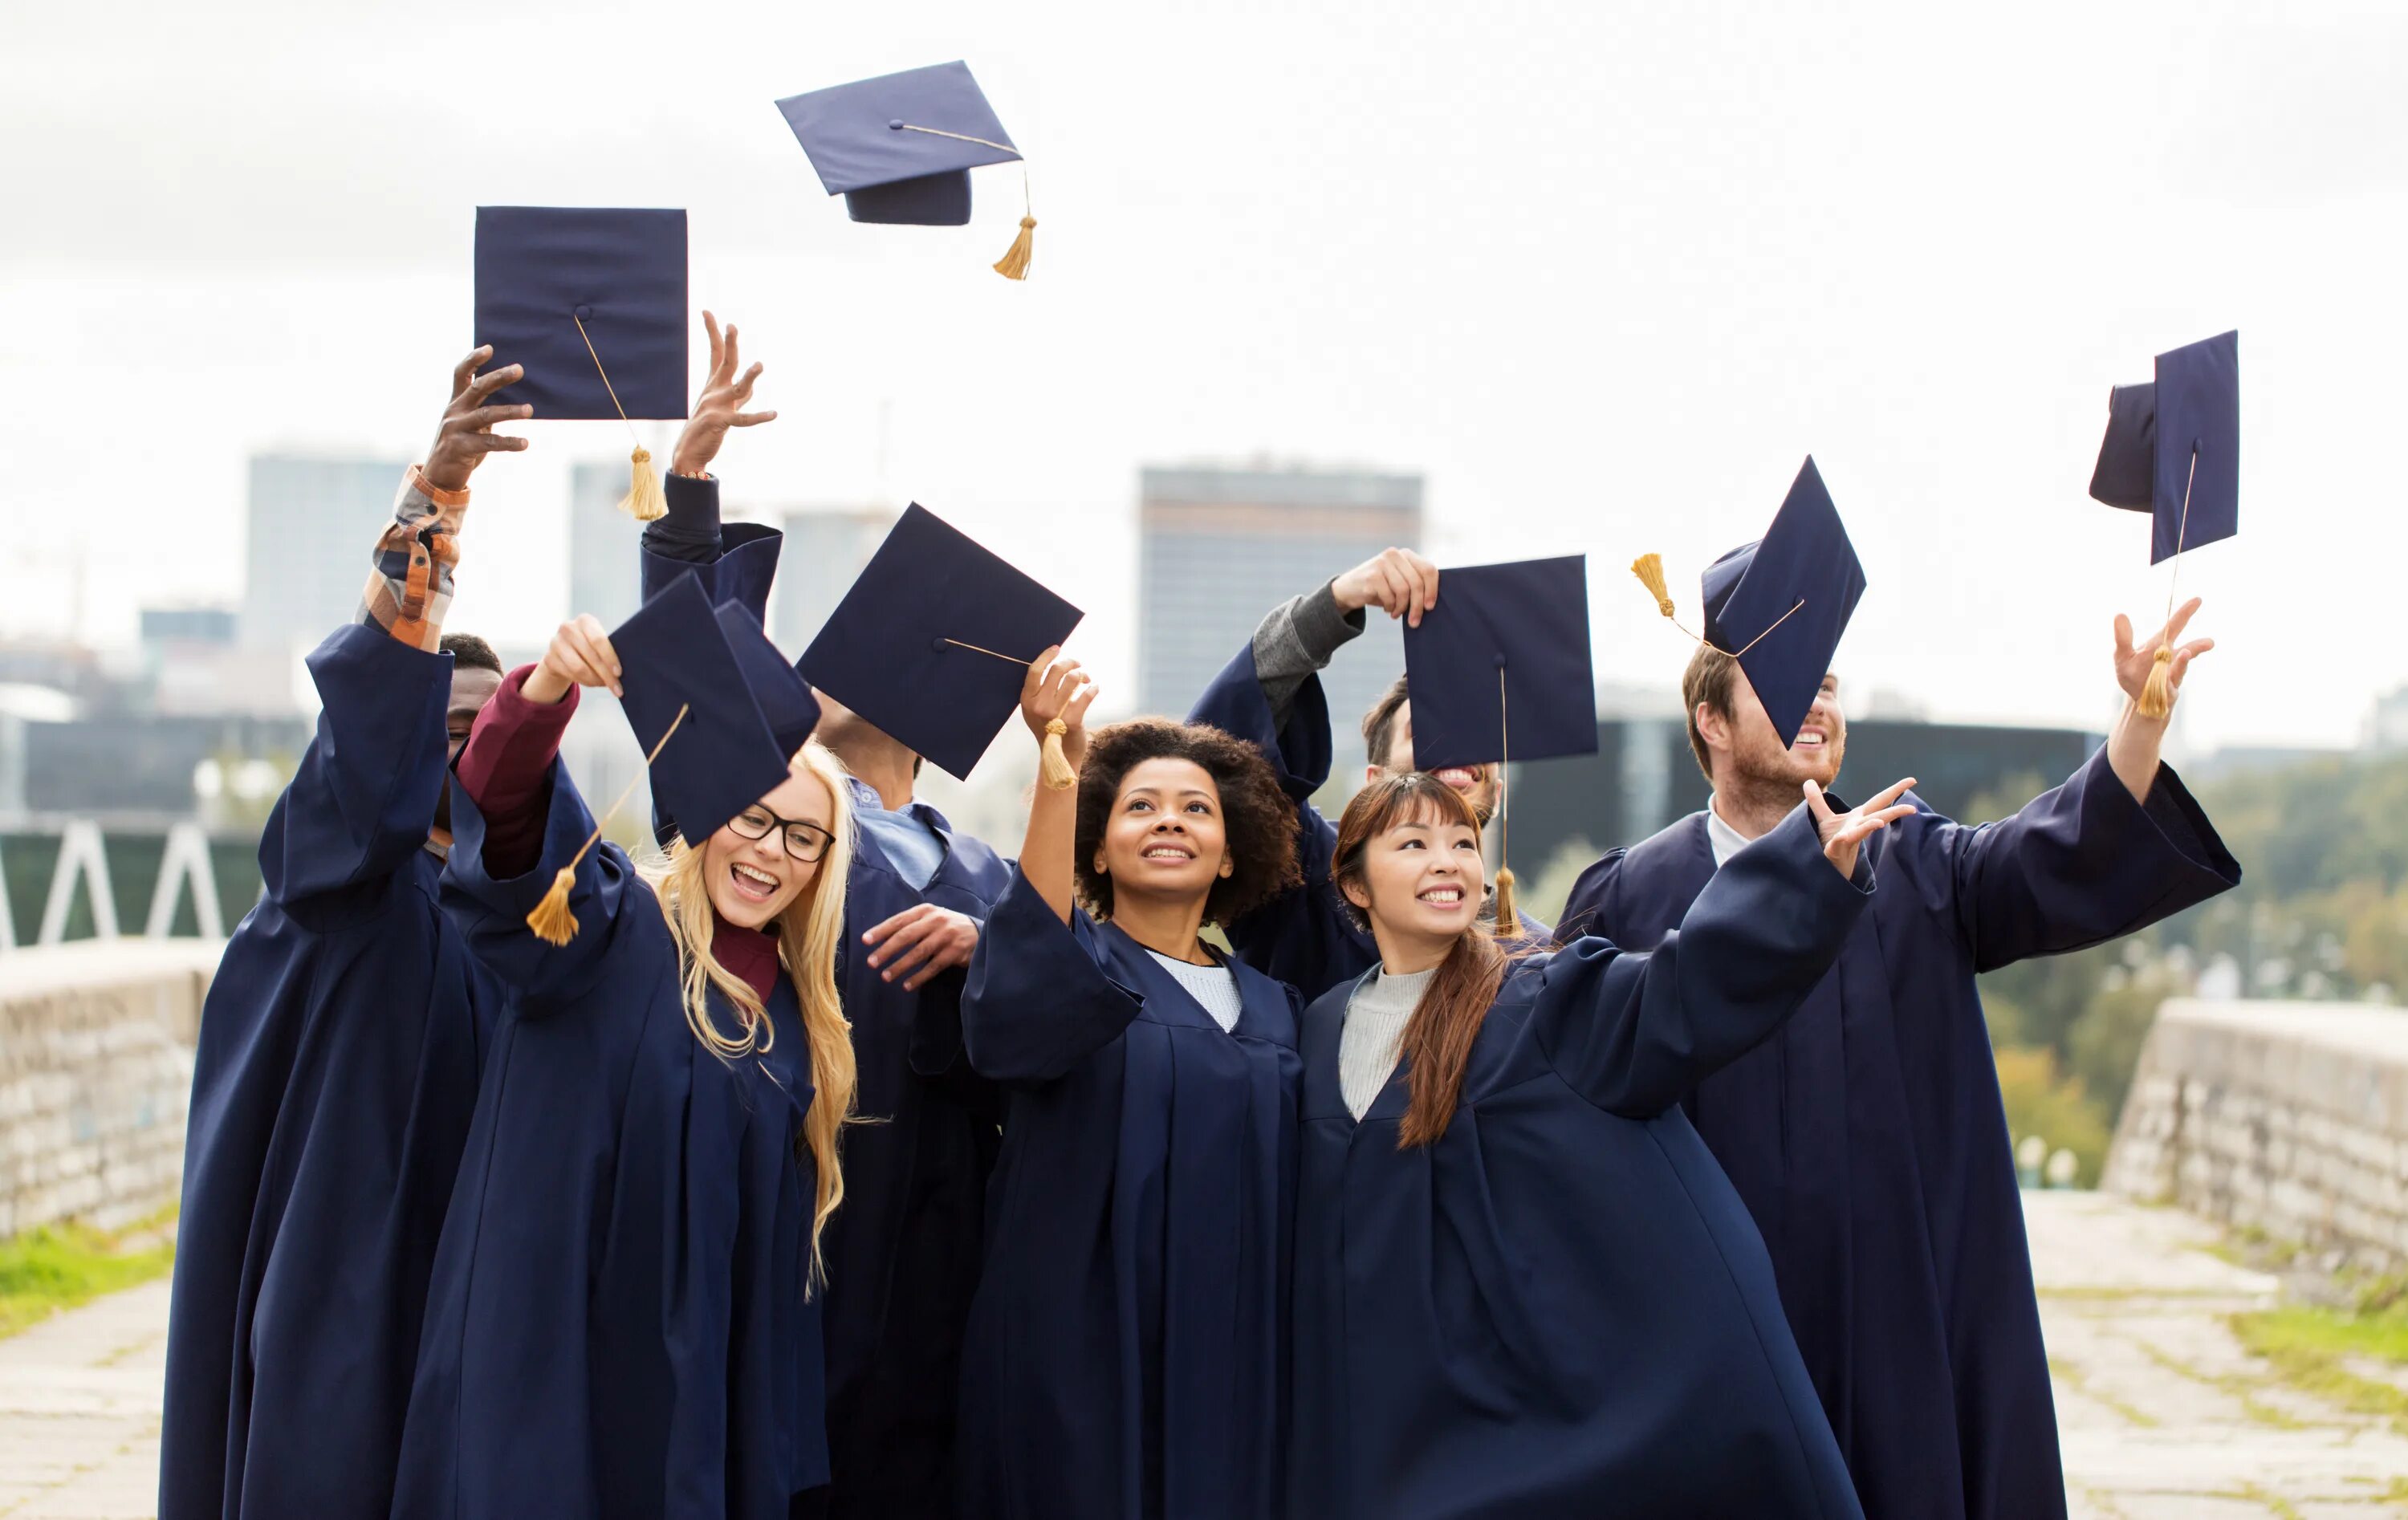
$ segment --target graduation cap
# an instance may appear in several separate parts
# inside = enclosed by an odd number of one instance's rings
[[[740,606],[714,610],[698,579],[689,575],[671,583],[609,635],[621,663],[622,707],[639,743],[662,810],[677,820],[689,841],[705,838],[777,786],[787,776],[789,757],[755,694],[754,680],[765,672],[757,652],[740,655],[729,634],[747,632],[752,643],[767,646],[767,638],[751,625]],[[602,817],[526,921],[535,934],[554,945],[566,944],[578,929],[568,905],[577,866],[633,793],[633,782]],[[790,705],[780,709],[790,724],[796,714]]]
[[[493,347],[494,365],[523,364],[525,376],[493,397],[497,404],[527,404],[541,419],[596,420],[635,420],[687,417],[687,222],[684,210],[482,206],[476,210],[474,341]],[[632,452],[633,488],[621,506],[644,522],[666,515],[666,502],[648,451],[638,442]]]
[[[1793,744],[1829,669],[1831,659],[1867,583],[1862,568],[1819,472],[1810,455],[1763,538],[1724,554],[1700,576],[1705,633],[1689,636],[1737,660],[1785,747]],[[1634,562],[1632,568],[1656,600],[1660,613],[1679,626],[1658,555],[1648,554]]]
[[[964,225],[970,220],[971,168],[1023,159],[964,63],[957,60],[781,98],[776,103],[829,194],[845,195],[849,213],[855,222],[917,225]],[[1030,262],[1034,218],[1025,213],[1017,239],[995,269],[1008,278],[1025,280]]]
[[[1500,935],[1516,932],[1504,786],[1507,763],[1597,753],[1598,743],[1584,555],[1443,569],[1440,597],[1404,636],[1415,767],[1424,771],[1497,764],[1500,853],[1497,922]]]
[[[796,666],[790,664],[773,644],[752,609],[740,600],[727,600],[714,609],[715,618],[781,753],[790,757],[809,740],[821,714],[820,704]]]
[[[1065,641],[1082,618],[1082,611],[916,503],[904,512],[798,662],[806,679],[947,773],[964,780],[998,731],[1017,710],[1027,667],[1039,653]],[[1062,758],[1058,738],[1049,736],[1045,748],[1047,783],[1058,789],[1076,778]]]
[[[2237,535],[2239,415],[2236,330],[2157,355],[2154,382],[2119,386],[2111,389],[2109,421],[2089,490],[2093,498],[2111,506],[2153,514],[2151,565],[2176,558],[2185,552]],[[2171,642],[2161,647],[2137,708],[2145,717],[2164,717],[2171,710]],[[2170,576],[2169,618],[2173,605]]]

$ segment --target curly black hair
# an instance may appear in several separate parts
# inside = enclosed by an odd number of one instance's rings
[[[1213,726],[1142,717],[1096,729],[1090,737],[1079,782],[1074,867],[1080,896],[1096,916],[1110,918],[1114,887],[1110,876],[1093,869],[1122,782],[1131,769],[1149,759],[1173,758],[1193,761],[1211,777],[1220,797],[1232,874],[1214,882],[1206,904],[1205,922],[1224,925],[1301,882],[1296,853],[1296,812],[1272,767],[1255,746]]]

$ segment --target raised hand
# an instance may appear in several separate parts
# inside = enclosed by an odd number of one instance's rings
[[[744,412],[740,409],[749,403],[764,366],[756,362],[738,378],[738,339],[737,327],[731,323],[723,332],[711,312],[703,312],[710,345],[710,369],[703,389],[672,452],[670,469],[673,474],[698,478],[707,474],[730,428],[752,427],[776,419],[777,411]]]
[[[1049,723],[1058,718],[1067,725],[1062,740],[1063,753],[1074,770],[1082,765],[1086,745],[1085,716],[1099,689],[1082,674],[1079,661],[1059,659],[1059,645],[1045,650],[1030,666],[1021,697],[1022,713],[1032,733],[1042,742]]]
[[[2172,648],[2172,654],[2168,678],[2169,694],[2177,693],[2191,660],[2215,647],[2213,638],[2174,644],[2203,602],[2196,596],[2182,605],[2163,627],[2143,645],[2135,645],[2130,619],[2119,613],[2114,622],[2115,647],[2114,660],[2117,682],[2131,701],[2138,705],[2160,648]]]
[[[1862,841],[1896,820],[1914,813],[1915,807],[1898,800],[1916,783],[1912,777],[1899,780],[1858,807],[1845,813],[1834,813],[1818,784],[1810,779],[1804,782],[1804,799],[1816,823],[1825,855],[1844,877],[1854,877]]]
[[[521,691],[529,701],[547,706],[560,701],[572,686],[604,687],[615,696],[623,695],[621,664],[601,624],[590,614],[580,614],[560,625],[538,665],[526,678]]]
[[[1436,603],[1440,572],[1433,563],[1414,551],[1393,547],[1340,575],[1332,583],[1333,595],[1340,610],[1350,612],[1375,605],[1394,618],[1403,618],[1411,627],[1418,627],[1425,612]]]
[[[466,490],[471,475],[487,452],[524,451],[530,441],[523,437],[493,434],[489,429],[496,423],[527,419],[533,414],[531,405],[487,405],[487,397],[523,377],[523,366],[514,364],[479,376],[477,366],[493,356],[489,344],[474,350],[454,366],[452,395],[421,471],[425,481],[440,491]]]

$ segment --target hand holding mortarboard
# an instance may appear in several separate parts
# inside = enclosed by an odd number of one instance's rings
[[[705,309],[703,317],[710,344],[710,374],[671,454],[670,472],[695,479],[707,475],[730,429],[749,427],[774,421],[777,411],[742,412],[765,366],[757,361],[738,378],[738,341],[737,325],[731,322],[723,331],[710,311]]]
[[[614,697],[624,696],[621,662],[603,625],[590,614],[578,614],[557,629],[541,660],[522,684],[522,695],[532,703],[547,706],[561,702],[571,686],[601,687],[609,690]]]
[[[488,345],[474,350],[458,363],[452,375],[452,394],[421,471],[427,484],[440,491],[466,490],[471,474],[488,452],[524,451],[530,442],[526,437],[494,434],[490,428],[496,423],[523,420],[532,415],[532,406],[488,404],[492,394],[522,378],[521,366],[513,365],[479,375],[476,367],[491,357],[492,350]]]
[[[1375,605],[1393,618],[1403,619],[1409,627],[1419,628],[1425,612],[1437,604],[1440,572],[1434,563],[1414,551],[1393,547],[1334,579],[1330,589],[1340,612],[1354,612]]]
[[[1913,777],[1902,779],[1848,812],[1834,814],[1818,784],[1811,779],[1802,783],[1806,805],[1815,821],[1825,855],[1845,878],[1854,878],[1863,840],[1896,821],[1918,811],[1916,805],[1899,800],[1916,783]]]
[[[2194,596],[2173,612],[2166,624],[2145,643],[2136,646],[2130,619],[2119,612],[2114,623],[2115,645],[2114,662],[2118,684],[2143,717],[2161,722],[2169,715],[2190,661],[2215,647],[2212,637],[2177,644],[2186,626],[2203,603]],[[2165,681],[2166,713],[2147,711],[2146,693],[2160,650],[2171,650]]]

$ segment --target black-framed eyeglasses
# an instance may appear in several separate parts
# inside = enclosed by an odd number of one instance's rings
[[[824,856],[833,838],[827,830],[806,821],[785,819],[757,805],[743,810],[728,821],[727,827],[740,838],[754,840],[765,839],[775,829],[782,828],[784,850],[791,858],[803,863],[816,862]]]

